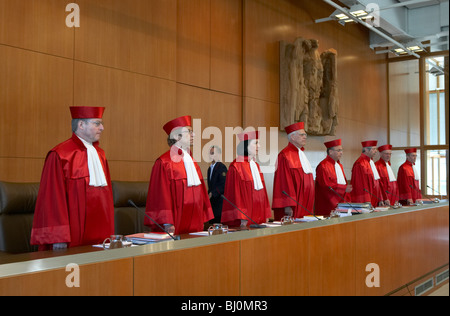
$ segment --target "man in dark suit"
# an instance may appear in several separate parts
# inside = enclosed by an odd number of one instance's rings
[[[220,196],[224,193],[226,176],[227,172],[227,168],[220,160],[221,155],[222,153],[220,147],[216,146],[212,146],[210,149],[210,154],[211,164],[207,171],[207,175],[208,191],[210,200],[214,215],[214,219],[209,222],[212,223],[220,223],[221,221],[223,198]]]

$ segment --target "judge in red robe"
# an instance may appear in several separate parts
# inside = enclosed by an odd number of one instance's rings
[[[390,161],[392,152],[392,145],[388,145],[380,146],[378,150],[380,154],[380,158],[375,164],[380,177],[380,186],[384,201],[386,206],[391,205],[398,205],[399,195],[398,189],[397,180],[392,170]]]
[[[312,168],[306,156],[303,152],[306,144],[307,136],[304,129],[304,122],[299,122],[285,128],[290,143],[278,154],[277,165],[274,177],[273,196],[272,208],[274,211],[274,219],[279,220],[286,215],[293,216],[296,218],[301,218],[309,215],[313,213],[315,191],[313,173]]]
[[[271,216],[270,206],[266,189],[264,178],[261,172],[258,164],[254,161],[258,152],[259,147],[258,132],[247,132],[238,135],[240,142],[238,146],[238,157],[230,164],[226,179],[224,196],[228,199],[224,199],[222,213],[222,222],[230,227],[245,226],[249,226],[253,224],[261,224],[266,222]]]
[[[352,186],[347,184],[347,180],[340,160],[343,154],[341,139],[336,140],[324,143],[327,149],[327,157],[321,161],[316,169],[315,194],[315,214],[318,215],[329,216],[331,212],[335,209],[338,203],[345,203],[345,195],[352,191]]]
[[[371,203],[374,208],[380,205],[384,205],[383,198],[379,184],[379,180],[380,178],[377,170],[375,164],[372,159],[377,151],[377,141],[374,140],[362,142],[363,152],[353,165],[351,182],[352,186],[351,201],[357,203]]]
[[[93,107],[71,107],[73,136],[69,139],[58,145],[49,152],[46,158],[41,179],[35,210],[30,244],[39,246],[39,250],[59,249],[100,243],[114,233],[114,210],[110,174],[104,151],[97,144],[104,129],[102,117],[105,108]]]
[[[169,135],[168,142],[171,149],[157,159],[152,169],[148,192],[146,207],[146,213],[168,232],[176,235],[194,232],[203,231],[205,223],[214,217],[201,171],[198,165],[191,156],[190,151],[194,135],[191,126],[191,116],[184,116],[173,120],[164,125],[163,129]],[[144,224],[150,227],[155,233],[162,230],[146,217]]]
[[[399,191],[399,197],[401,205],[413,205],[418,200],[422,199],[420,188],[420,172],[415,164],[417,157],[417,149],[415,148],[405,149],[406,159],[405,163],[400,166],[397,179]]]

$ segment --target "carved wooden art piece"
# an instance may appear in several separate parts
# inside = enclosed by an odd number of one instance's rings
[[[339,104],[337,82],[337,52],[333,49],[327,50],[320,55],[318,51],[319,45],[317,40],[299,38],[292,44],[284,42],[280,42],[280,129],[297,122],[304,122],[306,132],[310,135],[335,135],[336,127],[338,124],[338,110]]]

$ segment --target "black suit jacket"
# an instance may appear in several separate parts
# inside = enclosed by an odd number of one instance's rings
[[[213,211],[215,217],[214,222],[216,223],[220,222],[221,217],[223,200],[220,194],[224,194],[226,177],[227,171],[227,167],[221,162],[217,162],[214,167],[211,175],[211,165],[208,169],[207,173],[208,193],[211,193],[211,197],[210,200]]]

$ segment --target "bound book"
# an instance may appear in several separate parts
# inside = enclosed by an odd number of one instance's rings
[[[132,244],[147,243],[152,243],[165,240],[169,240],[173,239],[166,233],[162,232],[161,233],[157,232],[152,232],[154,233],[139,233],[125,236],[134,243]]]
[[[369,209],[371,208],[371,204],[369,203],[353,203],[349,202],[351,203],[339,203],[337,207],[337,209],[357,209],[355,210],[362,209]]]

